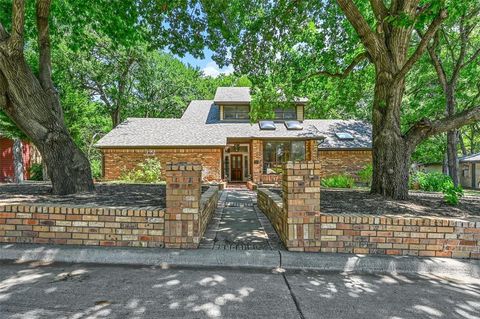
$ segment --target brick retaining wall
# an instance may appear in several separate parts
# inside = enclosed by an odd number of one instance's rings
[[[93,207],[73,205],[38,204],[16,204],[0,206],[0,242],[9,243],[57,244],[78,245],[109,246],[153,247],[171,247],[196,248],[203,233],[216,208],[219,197],[218,187],[210,187],[205,193],[201,194],[201,165],[182,164],[175,166],[170,164],[167,171],[167,190],[167,208],[157,207]]]
[[[286,247],[292,251],[301,251],[370,254],[405,255],[480,259],[480,221],[435,217],[411,217],[388,215],[349,214],[347,211],[341,214],[324,214],[320,212],[320,189],[317,185],[315,175],[320,174],[314,162],[310,162],[312,166],[304,165],[309,163],[290,163],[286,164],[282,194],[284,198],[266,189],[258,189],[258,206],[267,215]]]
[[[26,205],[10,205],[0,206],[0,242],[13,243],[59,244],[80,245],[123,246],[162,247],[164,242],[164,208],[137,208],[133,207],[125,208],[82,207],[76,206]]]

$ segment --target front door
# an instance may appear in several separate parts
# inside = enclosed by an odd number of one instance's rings
[[[243,179],[243,171],[242,160],[243,156],[241,155],[231,155],[231,181],[242,181]]]

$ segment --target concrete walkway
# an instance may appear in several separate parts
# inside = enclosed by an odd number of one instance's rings
[[[277,234],[271,225],[267,217],[260,211],[256,205],[256,193],[248,190],[240,189],[225,189],[221,195],[216,212],[210,223],[200,244],[200,248],[211,249],[246,250],[277,250],[282,249],[282,245]]]

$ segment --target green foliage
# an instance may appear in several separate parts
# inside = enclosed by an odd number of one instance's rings
[[[42,164],[34,163],[36,164],[32,164],[29,171],[30,175],[30,180],[35,181],[42,181],[43,179],[43,169]]]
[[[460,186],[455,187],[453,183],[451,181],[444,184],[442,192],[443,192],[444,196],[444,201],[449,205],[458,205],[460,199],[464,194],[462,187]]]
[[[355,182],[353,178],[351,176],[342,174],[343,175],[338,175],[330,177],[324,178],[322,179],[321,184],[322,186],[330,188],[353,188]]]
[[[100,159],[98,158],[93,158],[89,160],[91,165],[92,177],[95,179],[100,179],[102,176],[102,163]]]
[[[366,184],[369,186],[371,185],[372,181],[373,172],[373,168],[372,164],[369,164],[364,167],[364,168],[357,172],[357,176],[358,175],[361,182]]]
[[[441,173],[436,172],[432,172],[428,173],[418,171],[410,176],[410,187],[413,189],[417,189],[425,191],[434,192],[439,192],[443,191],[444,187],[447,183],[452,182],[450,177]]]
[[[417,189],[432,192],[442,192],[444,196],[444,200],[447,204],[452,205],[456,205],[459,203],[459,199],[464,195],[463,190],[461,186],[455,187],[453,182],[450,176],[435,172],[427,173],[421,172],[417,172],[410,176],[410,188]]]
[[[130,171],[124,170],[119,179],[125,182],[136,183],[157,183],[161,181],[161,165],[159,161],[155,158],[149,158],[143,162],[138,164],[136,168]]]

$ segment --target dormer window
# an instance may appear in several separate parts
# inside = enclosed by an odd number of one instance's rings
[[[279,108],[275,110],[275,120],[296,120],[297,118],[297,112],[296,108],[292,108],[294,107],[290,108]]]
[[[249,120],[249,106],[247,105],[224,105],[223,108],[223,119],[226,120]]]

